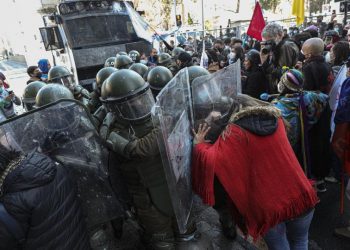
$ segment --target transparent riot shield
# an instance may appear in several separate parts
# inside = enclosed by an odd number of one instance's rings
[[[206,118],[212,111],[219,112],[222,116],[229,115],[233,102],[236,98],[237,94],[241,92],[241,84],[240,61],[238,60],[237,62],[221,70],[209,75],[196,78],[192,83],[191,87],[192,89],[192,95],[194,124],[195,126]]]
[[[191,172],[190,165],[191,161],[192,139],[191,131],[192,123],[189,84],[188,71],[186,67],[178,73],[162,90],[157,97],[156,103],[152,110],[152,119],[155,127],[159,128],[161,132],[158,138],[158,142],[167,180],[172,202],[180,233],[185,233],[187,224],[191,210],[193,201],[193,196],[191,182]]]
[[[92,118],[84,106],[78,102],[73,100],[60,100],[60,101],[24,114],[13,119],[8,120],[0,124],[0,143],[7,146],[7,144],[14,145],[26,154],[37,148],[50,157],[64,166],[72,175],[76,183],[78,195],[81,201],[88,228],[92,229],[94,227],[116,218],[123,216],[125,205],[124,201],[126,196],[122,193],[117,193],[113,191],[110,183],[108,170],[109,152],[101,140],[90,118]],[[114,179],[113,183],[120,183],[121,190],[124,190],[121,179]]]

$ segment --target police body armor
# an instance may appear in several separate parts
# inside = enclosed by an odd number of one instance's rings
[[[102,90],[101,98],[104,106],[109,113],[106,116],[100,129],[100,133],[112,150],[125,158],[121,165],[121,171],[127,184],[135,206],[139,218],[146,231],[146,237],[151,245],[152,249],[175,249],[175,245],[181,244],[175,240],[177,228],[174,224],[174,210],[158,146],[157,139],[159,136],[159,129],[154,127],[150,118],[150,112],[151,108],[155,103],[148,85],[138,74],[130,70],[120,70],[107,79]],[[192,227],[190,232],[193,233]]]
[[[137,172],[141,179],[142,184],[149,190],[153,202],[158,209],[169,216],[173,215],[172,209],[163,169],[156,141],[157,132],[153,130],[153,125],[149,115],[146,110],[148,108],[150,114],[150,109],[154,102],[149,86],[145,84],[143,79],[136,72],[129,70],[120,70],[107,79],[106,83],[106,88],[102,88],[102,98],[108,101],[105,102],[108,112],[100,129],[100,136],[108,142],[115,152],[127,159],[122,165],[122,171],[127,175],[133,175],[129,172]],[[124,117],[115,112],[117,108],[117,104],[107,99],[113,99],[112,95],[117,96],[124,96],[130,89],[140,89],[144,88],[139,95],[141,99],[140,102],[143,106],[146,105],[145,114],[141,114],[142,118],[136,117],[132,117],[126,118],[127,114],[123,113]],[[149,137],[143,145],[153,145],[148,148],[147,147],[142,148],[142,152],[136,152],[137,156],[131,155],[127,151],[128,145],[133,144],[137,140],[145,137]],[[128,84],[124,89],[119,85],[119,89],[114,92],[108,92],[108,90],[114,90],[115,83],[123,83],[125,75],[129,79]],[[133,179],[133,176],[130,176],[126,179]],[[131,183],[129,183],[129,188],[133,188]]]

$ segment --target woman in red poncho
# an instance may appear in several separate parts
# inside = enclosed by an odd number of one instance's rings
[[[214,144],[206,143],[205,138],[210,129],[206,124],[200,125],[198,131],[195,135],[192,163],[192,175],[193,189],[202,199],[204,203],[213,206],[224,191],[227,196],[226,204],[229,204],[230,210],[236,223],[244,233],[256,239],[263,236],[270,249],[307,249],[309,228],[313,215],[315,204],[319,201],[312,186],[306,178],[288,141],[283,121],[278,110],[270,106],[265,107],[259,106],[246,109],[235,114],[231,118],[229,123]],[[214,187],[214,180],[219,182],[223,191],[218,195]]]

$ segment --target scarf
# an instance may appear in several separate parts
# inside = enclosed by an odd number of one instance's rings
[[[213,206],[215,202],[214,191],[214,177],[216,176],[224,188],[230,200],[234,205],[236,211],[232,211],[236,222],[242,231],[256,239],[262,236],[272,227],[284,221],[296,218],[315,206],[318,201],[316,193],[304,174],[288,141],[282,119],[279,117],[276,132],[266,136],[259,136],[243,129],[235,124],[229,124],[225,132],[225,137],[220,137],[213,145],[206,143],[197,144],[194,149],[192,160],[192,181],[193,189],[202,199],[204,203]]]

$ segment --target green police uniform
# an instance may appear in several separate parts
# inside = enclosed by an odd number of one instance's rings
[[[145,239],[151,244],[154,249],[174,249],[174,215],[164,171],[157,143],[158,130],[154,128],[150,116],[150,111],[154,101],[148,84],[135,72],[131,70],[119,70],[108,78],[104,84],[101,95],[105,106],[108,112],[105,117],[100,127],[100,135],[116,153],[123,157],[120,168],[128,187],[129,192],[132,196],[137,215],[141,224],[145,229]]]

